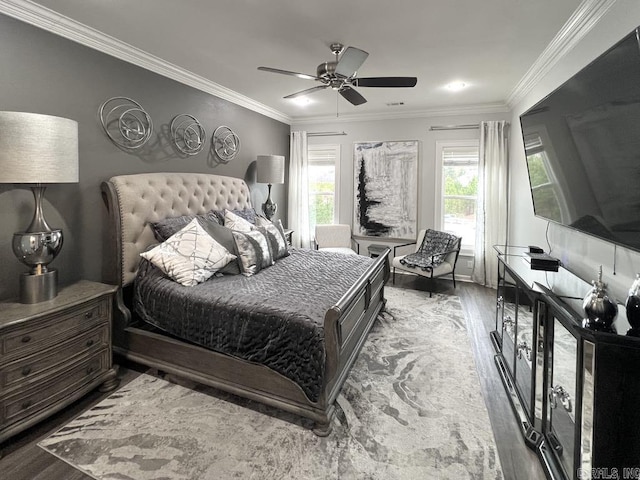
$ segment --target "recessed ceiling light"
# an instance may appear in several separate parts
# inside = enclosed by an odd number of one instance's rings
[[[299,106],[306,106],[314,102],[310,99],[311,98],[304,96],[300,96],[302,97],[296,97],[292,99],[291,98],[292,102]]]
[[[468,86],[465,82],[459,81],[455,81],[446,85],[446,88],[451,91],[455,91],[453,92],[459,91],[467,87]]]

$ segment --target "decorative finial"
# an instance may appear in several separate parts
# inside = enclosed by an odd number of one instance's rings
[[[609,297],[606,290],[606,285],[602,280],[602,265],[600,265],[598,271],[598,279],[592,282],[593,288],[585,295],[583,303],[583,308],[587,316],[583,321],[583,327],[593,330],[614,333],[616,333],[612,326],[618,312],[617,303]]]
[[[628,331],[627,335],[636,337],[640,337],[640,274],[636,274],[635,279],[628,293],[625,305],[627,319],[631,327]]]

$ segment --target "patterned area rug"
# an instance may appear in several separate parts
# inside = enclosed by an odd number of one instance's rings
[[[88,474],[100,479],[168,480],[259,479],[503,479],[496,448],[466,332],[464,315],[458,297],[406,290],[386,287],[387,308],[377,321],[338,399],[339,407],[332,432],[326,439],[315,436],[300,418],[206,387],[187,384],[169,376],[164,378],[143,374],[42,442],[41,447]]]

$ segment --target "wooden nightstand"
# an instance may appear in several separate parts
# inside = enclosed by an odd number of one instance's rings
[[[118,382],[112,363],[111,329],[113,297],[118,287],[87,281],[81,281],[60,290],[57,297],[49,301],[36,304],[24,304],[5,301],[0,303],[0,442],[34,424],[78,399],[99,385],[102,392],[117,388]]]

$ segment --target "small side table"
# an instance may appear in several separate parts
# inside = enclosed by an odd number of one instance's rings
[[[370,244],[368,247],[368,251],[369,255],[371,258],[375,258],[381,255],[385,250],[389,248],[385,245],[379,244]]]

